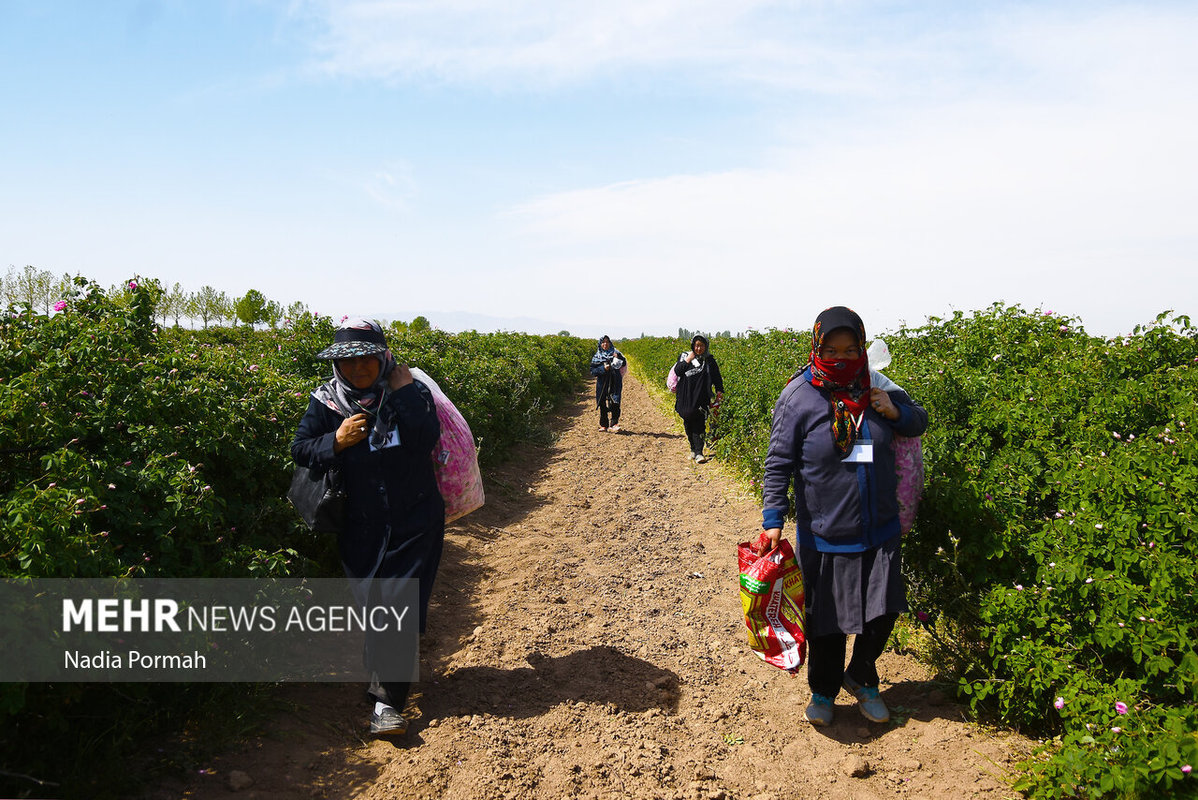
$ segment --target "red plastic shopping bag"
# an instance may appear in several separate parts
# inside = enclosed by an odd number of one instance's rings
[[[738,545],[741,599],[750,647],[766,662],[790,672],[797,672],[805,661],[806,649],[804,606],[805,600],[802,576],[790,543],[783,538],[778,546],[759,557],[753,544],[744,541]],[[763,533],[757,544],[762,544],[765,538]]]

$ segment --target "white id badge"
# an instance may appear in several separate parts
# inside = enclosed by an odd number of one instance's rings
[[[871,442],[866,444],[855,444],[849,454],[843,461],[847,463],[873,463],[873,446]]]
[[[389,432],[385,439],[372,432],[370,436],[369,446],[372,452],[398,446],[400,445],[400,440],[398,428],[392,428]]]

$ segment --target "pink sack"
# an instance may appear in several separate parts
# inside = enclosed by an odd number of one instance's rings
[[[916,516],[925,476],[922,455],[921,439],[917,437],[896,436],[891,440],[895,458],[900,527],[902,533],[906,534],[912,529]]]
[[[446,523],[451,522],[481,507],[486,501],[473,436],[467,423],[460,413],[435,382],[423,371],[413,367],[411,371],[413,377],[428,388],[432,393],[442,432],[437,447],[433,453],[434,466],[438,487],[445,503]]]
[[[671,393],[676,393],[678,377],[673,367],[671,367],[666,379],[666,384]]]

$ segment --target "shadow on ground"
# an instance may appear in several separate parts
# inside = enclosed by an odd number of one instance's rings
[[[678,679],[675,673],[607,646],[596,646],[558,657],[551,657],[535,652],[527,654],[528,667],[502,668],[479,666],[461,668],[437,680],[435,693],[422,699],[423,725],[433,718],[487,713],[496,716],[519,719],[537,716],[564,702],[583,702],[593,704],[609,704],[628,713],[640,713],[655,707],[667,712],[677,709]]]

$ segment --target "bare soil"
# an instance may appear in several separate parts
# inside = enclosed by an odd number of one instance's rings
[[[803,674],[795,678],[763,663],[747,646],[738,596],[736,543],[757,536],[761,508],[715,463],[694,465],[677,421],[660,411],[643,386],[628,376],[621,434],[599,432],[592,391],[580,392],[556,421],[557,437],[550,446],[525,445],[489,481],[487,506],[451,526],[422,651],[422,680],[405,713],[413,720],[406,737],[372,741],[364,685],[292,685],[281,690],[288,703],[261,738],[213,759],[204,771],[154,788],[151,798],[312,798],[754,798],[1008,798],[1012,770],[1034,744],[1022,737],[972,724],[915,659],[889,651],[881,658],[882,694],[894,717],[886,724],[867,723],[844,692],[837,700],[835,722],[824,730],[811,727],[801,715],[810,695]]]

